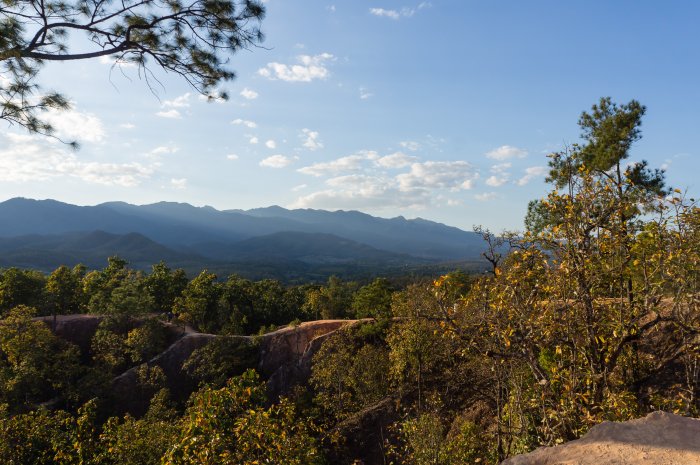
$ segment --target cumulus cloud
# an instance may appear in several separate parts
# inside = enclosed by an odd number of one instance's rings
[[[258,144],[259,140],[258,137],[254,136],[250,136],[249,139],[249,143],[252,144]]]
[[[55,128],[57,136],[66,139],[74,139],[87,142],[101,142],[105,137],[105,131],[102,122],[96,115],[89,113],[81,112],[74,108],[69,110],[50,110],[44,113],[44,118]]]
[[[231,124],[236,125],[241,125],[251,129],[253,129],[257,127],[257,123],[253,121],[238,118],[231,121]]]
[[[314,151],[323,148],[323,143],[319,139],[320,134],[316,131],[313,131],[307,128],[303,128],[300,136],[302,139],[302,146],[310,150]]]
[[[136,126],[134,124],[130,123],[123,123],[118,126],[124,129],[134,129]]]
[[[277,146],[275,141],[271,139],[265,142],[265,146],[270,149],[275,149],[276,147]]]
[[[190,93],[186,93],[180,96],[179,96],[174,99],[170,100],[165,100],[162,104],[163,108],[186,108],[190,107],[190,102],[189,102],[191,95]]]
[[[88,162],[78,159],[74,152],[67,151],[63,145],[57,144],[53,141],[31,136],[11,134],[4,135],[5,143],[1,144],[4,148],[0,149],[0,182],[18,182],[45,181],[62,177],[74,177],[90,183],[128,187],[132,187],[151,177],[154,171],[154,167],[136,163],[108,163]]]
[[[288,82],[310,82],[314,80],[322,80],[327,79],[330,73],[327,67],[327,63],[335,59],[331,53],[323,53],[318,55],[301,55],[297,57],[297,64],[289,65],[275,62],[269,63],[265,67],[258,70],[259,75],[272,80],[280,80]]]
[[[244,88],[240,93],[240,95],[244,98],[248,100],[252,100],[257,99],[259,95],[256,91],[246,88]]]
[[[283,168],[289,165],[293,162],[293,159],[283,155],[277,154],[278,155],[273,155],[264,159],[258,164],[263,167],[274,168]]]
[[[164,118],[173,119],[181,119],[182,117],[181,113],[176,109],[173,108],[173,109],[156,112],[156,116]]]
[[[364,87],[360,87],[359,92],[360,99],[365,100],[366,100],[372,97],[374,94],[370,92],[365,88]]]
[[[536,178],[544,176],[547,172],[547,168],[543,166],[536,166],[530,167],[525,169],[525,175],[518,180],[517,183],[519,186],[523,186],[527,184]]]
[[[478,173],[472,165],[464,161],[429,161],[421,163],[412,163],[410,172],[397,175],[400,187],[405,190],[409,190],[415,188],[446,188],[452,190],[466,190],[471,189],[478,178]]]
[[[356,154],[343,157],[327,162],[316,163],[296,170],[301,173],[317,177],[328,175],[336,175],[345,172],[359,171],[363,168],[363,164],[369,160],[375,160],[379,158],[376,152],[372,151],[364,151]]]
[[[415,160],[416,162],[416,157],[410,156],[405,154],[401,152],[395,152],[395,153],[378,158],[375,162],[377,165],[386,168],[402,168],[411,165]]]
[[[431,203],[431,197],[429,191],[419,189],[406,192],[399,189],[394,179],[390,178],[360,174],[355,174],[332,178],[326,181],[327,188],[298,198],[292,205],[293,208],[357,209],[414,208],[422,208]]]
[[[230,160],[234,161],[239,159],[239,156],[235,154],[229,154],[225,157],[229,160]]]
[[[187,179],[185,178],[171,178],[170,183],[171,187],[175,189],[185,189],[187,186]]]
[[[525,150],[513,146],[507,145],[503,145],[486,153],[486,157],[497,160],[505,160],[515,158],[524,158],[529,153]]]
[[[159,146],[155,148],[148,152],[149,155],[155,156],[171,154],[175,153],[179,151],[179,147],[173,144],[167,145]]]
[[[490,169],[493,175],[486,179],[485,183],[492,187],[499,187],[507,183],[510,178],[510,174],[507,170],[511,168],[512,164],[510,162],[506,162],[493,165]]]
[[[495,187],[499,187],[505,184],[508,180],[508,176],[499,176],[493,175],[489,177],[488,177],[485,182],[488,186]]]

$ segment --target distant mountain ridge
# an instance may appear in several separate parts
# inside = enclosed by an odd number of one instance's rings
[[[396,265],[479,260],[483,245],[479,235],[424,219],[380,218],[356,211],[330,211],[307,209],[290,210],[277,206],[247,210],[217,210],[211,207],[197,207],[184,203],[162,202],[146,205],[134,205],[122,202],[110,202],[92,206],[77,206],[53,200],[36,200],[16,198],[0,203],[0,266],[31,261],[30,256],[39,258],[41,254],[68,257],[84,262],[95,259],[101,254],[130,254],[138,263],[159,257],[165,261],[221,264],[225,262],[302,262],[306,264],[389,264]]]

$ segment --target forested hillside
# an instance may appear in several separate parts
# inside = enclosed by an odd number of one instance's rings
[[[160,262],[147,273],[130,269],[125,261],[114,257],[103,270],[60,267],[49,275],[12,268],[3,270],[0,279],[0,459],[3,463],[118,464],[437,464],[496,463],[516,454],[575,439],[603,420],[627,420],[661,409],[696,417],[700,412],[700,214],[696,201],[665,185],[663,172],[629,160],[631,146],[641,137],[640,127],[645,108],[635,100],[619,106],[606,97],[580,116],[581,142],[549,156],[551,192],[529,205],[525,232],[498,234],[479,229],[489,273],[470,276],[453,272],[431,280],[351,282],[332,277],[323,285],[286,286],[274,280],[249,281],[233,274],[227,280],[205,271],[192,279]],[[232,336],[261,334],[287,324],[291,335],[301,322],[321,319],[359,320],[306,341],[294,350],[307,358],[274,379],[267,379],[258,358],[264,336],[241,339]],[[102,316],[86,347],[82,348],[52,333],[52,314],[91,313]],[[181,363],[182,374],[194,388],[193,393],[173,390],[161,366],[150,361],[186,337],[201,344]],[[112,390],[116,378],[130,368],[136,382],[129,393],[148,405],[146,413],[127,410]],[[278,398],[272,383],[284,384],[284,396]]]

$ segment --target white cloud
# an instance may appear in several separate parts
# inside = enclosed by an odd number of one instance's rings
[[[495,192],[487,192],[485,193],[477,194],[473,197],[477,200],[485,202],[486,201],[490,201],[496,199],[499,195]]]
[[[265,158],[258,164],[263,167],[276,168],[283,168],[289,165],[293,162],[293,159],[280,154],[278,154]]]
[[[366,100],[372,97],[374,94],[370,92],[365,88],[364,87],[360,87],[359,92],[360,99],[365,100]]]
[[[162,106],[164,108],[187,108],[191,106],[189,102],[191,95],[190,93],[186,93],[182,95],[175,98],[175,99],[163,101]]]
[[[67,110],[50,110],[44,113],[43,117],[54,127],[57,136],[66,139],[74,139],[87,142],[101,142],[105,137],[105,131],[101,121],[95,114],[81,112],[74,108]]]
[[[327,10],[331,12],[335,12],[336,10],[336,6],[334,5],[330,5],[326,7]]]
[[[239,159],[239,156],[235,154],[229,154],[225,157],[229,160],[230,160],[234,161]]]
[[[259,95],[256,91],[246,88],[244,88],[240,93],[241,96],[248,100],[252,100],[257,99]]]
[[[402,141],[398,144],[402,147],[410,151],[416,151],[420,149],[420,145],[418,142],[414,141]]]
[[[323,143],[319,139],[319,134],[317,131],[313,131],[307,128],[303,128],[300,136],[303,140],[302,146],[306,148],[313,151],[323,148]]]
[[[370,209],[407,208],[423,208],[431,203],[430,191],[419,189],[407,192],[400,190],[396,184],[395,179],[361,174],[354,174],[329,179],[326,182],[328,189],[321,190],[298,198],[291,206],[295,208],[353,209]]]
[[[499,176],[493,175],[486,179],[485,183],[489,186],[494,187],[499,187],[503,185],[508,181],[508,177],[507,175],[503,176]]]
[[[305,189],[309,186],[306,184],[301,184],[292,188],[292,191],[297,192]]]
[[[150,178],[154,171],[152,167],[145,166],[139,163],[116,164],[114,163],[100,163],[93,162],[84,164],[78,164],[71,175],[78,177],[86,181],[98,184],[109,185],[115,185],[125,187],[133,187],[139,185],[142,179]]]
[[[172,109],[170,110],[157,112],[156,115],[157,116],[164,118],[175,119],[181,119],[182,117],[181,113],[176,109]]]
[[[486,179],[485,183],[492,187],[499,187],[507,183],[510,179],[510,174],[507,169],[511,169],[512,163],[508,162],[494,164],[490,169],[493,175]]]
[[[517,181],[518,186],[523,186],[527,184],[535,178],[544,176],[547,172],[547,168],[543,166],[535,166],[524,169],[526,174]]]
[[[136,126],[134,124],[130,123],[123,123],[118,126],[124,129],[134,129]]]
[[[507,145],[503,145],[486,153],[486,157],[497,160],[505,160],[513,158],[524,158],[529,153],[525,150],[512,146]]]
[[[270,149],[275,149],[276,147],[277,146],[275,141],[271,139],[265,142],[265,146]]]
[[[467,190],[472,188],[476,179],[478,178],[478,173],[472,165],[464,161],[428,161],[423,163],[412,163],[410,172],[397,175],[397,179],[402,190],[408,190],[416,188],[446,188],[452,190]]]
[[[249,143],[252,144],[258,144],[259,140],[258,137],[254,136],[250,136],[249,139]]]
[[[170,183],[171,187],[175,189],[185,189],[187,186],[187,179],[185,178],[171,178]]]
[[[369,9],[370,14],[379,17],[385,17],[394,20],[398,20],[402,18],[412,17],[417,11],[432,6],[429,2],[421,2],[416,8],[408,7],[404,7],[398,10],[394,9],[374,8]]]
[[[395,152],[395,153],[381,157],[375,161],[376,165],[386,168],[402,168],[410,165],[416,161],[416,157],[410,156],[405,154],[401,152]]]
[[[374,160],[378,159],[377,153],[373,151],[365,151],[352,155],[343,157],[327,162],[316,163],[312,165],[296,170],[301,173],[317,177],[328,175],[335,175],[344,172],[360,171],[367,160]]]
[[[387,17],[391,19],[396,20],[400,19],[401,15],[398,10],[388,10],[381,8],[370,8],[369,12],[373,15],[381,17]]]
[[[275,62],[268,63],[265,68],[258,69],[258,74],[272,80],[280,80],[288,82],[310,82],[318,79],[322,80],[327,79],[330,73],[325,63],[333,60],[334,56],[328,52],[313,56],[309,55],[301,55],[297,57],[298,64],[288,65]]]
[[[44,181],[64,177],[71,177],[80,179],[89,183],[130,187],[140,184],[142,180],[150,178],[154,171],[153,166],[146,166],[139,163],[106,163],[88,162],[78,159],[76,154],[66,149],[64,145],[55,142],[41,137],[20,135],[10,133],[5,135],[4,149],[0,149],[0,182],[29,182]]]
[[[175,145],[171,144],[169,145],[159,146],[151,150],[148,154],[152,156],[156,156],[176,153],[180,150],[178,149],[180,148]]]
[[[246,127],[252,129],[257,127],[257,123],[253,121],[238,118],[231,121],[231,124],[237,125],[241,125]]]

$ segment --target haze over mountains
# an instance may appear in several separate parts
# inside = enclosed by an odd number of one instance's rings
[[[290,269],[373,269],[424,266],[447,262],[477,262],[484,245],[477,234],[423,219],[379,218],[356,211],[288,210],[277,206],[247,210],[217,210],[211,207],[195,207],[189,204],[165,202],[139,206],[120,202],[111,202],[93,206],[77,206],[56,201],[15,198],[0,203],[0,266],[19,266],[50,270],[62,264],[73,265],[81,262],[92,268],[103,267],[107,257],[116,254],[130,261],[132,266],[145,268],[162,260],[173,266],[241,271],[240,268]]]

